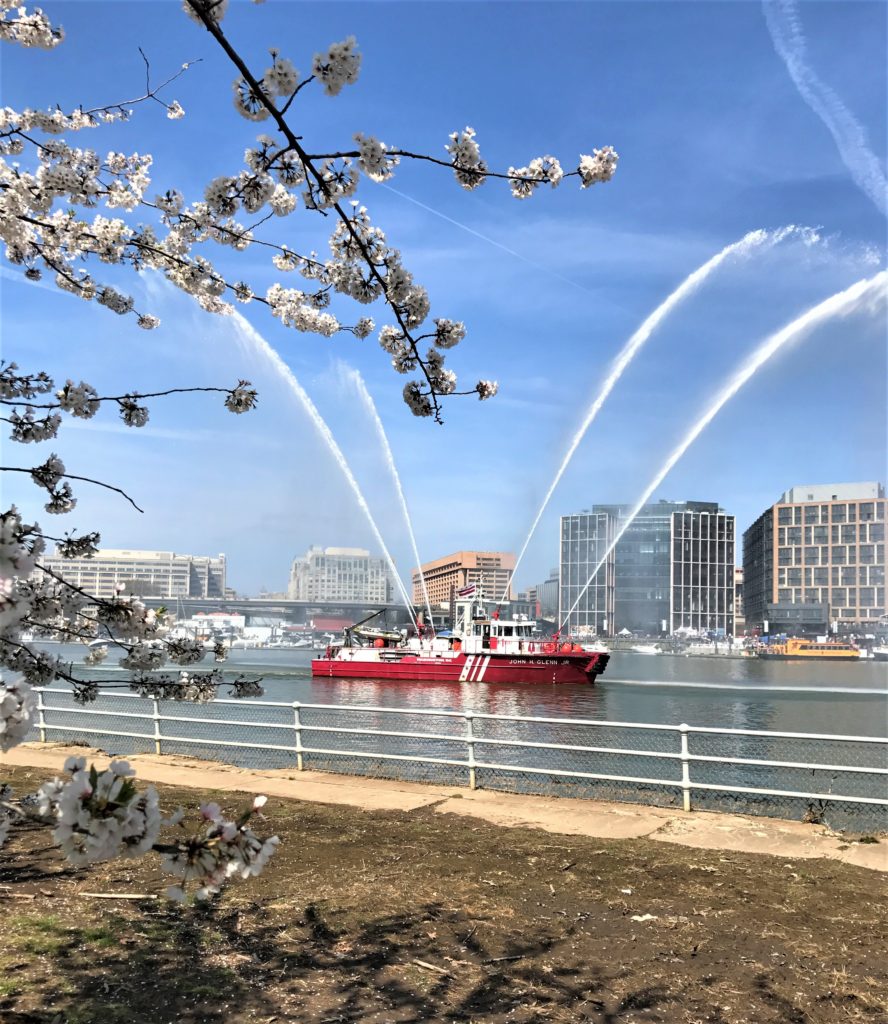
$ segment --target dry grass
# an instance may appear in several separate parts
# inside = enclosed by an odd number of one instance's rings
[[[283,839],[272,868],[262,878],[234,886],[212,906],[180,910],[157,900],[121,903],[88,898],[83,892],[162,892],[167,882],[148,861],[117,863],[83,871],[67,868],[39,830],[27,831],[12,842],[0,862],[0,1020],[5,1024],[198,1024],[464,1021],[468,1022],[675,1022],[679,1024],[797,1024],[888,1020],[888,980],[883,875],[830,861],[787,862],[776,858],[700,851],[645,841],[600,841],[492,826],[423,809],[409,814],[367,812],[273,799],[266,808],[269,824]],[[162,790],[166,807],[214,798],[230,808],[231,795]],[[40,772],[20,769],[9,773],[20,792],[42,782]]]

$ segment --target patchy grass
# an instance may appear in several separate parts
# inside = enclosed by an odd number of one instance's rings
[[[272,799],[264,810],[282,845],[265,876],[232,886],[214,904],[182,909],[158,900],[130,902],[91,899],[85,892],[162,892],[168,882],[152,858],[75,870],[65,865],[39,829],[17,833],[0,860],[0,1017],[3,1024],[236,1024],[291,1021],[309,1024],[448,1022],[507,1024],[629,1024],[824,1024],[888,1020],[888,930],[884,914],[885,876],[832,861],[802,861],[696,850],[648,841],[605,841],[493,826],[424,809],[409,813],[377,813]],[[165,807],[216,799],[226,810],[244,803],[226,794],[160,788]],[[39,772],[18,768],[7,773],[19,792],[27,792],[44,780]]]

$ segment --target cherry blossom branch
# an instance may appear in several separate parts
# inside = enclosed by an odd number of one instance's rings
[[[123,496],[140,514],[145,512],[126,492],[119,488],[109,484],[84,476],[67,473],[60,474],[60,479],[68,479],[86,482],[102,487],[115,492]],[[0,472],[12,472],[32,474],[33,470],[29,468],[14,467],[6,466],[0,466]]]
[[[402,149],[394,149],[386,147],[386,156],[394,158],[402,158],[430,163],[448,170],[469,173],[479,173],[485,178],[539,184],[540,178],[530,174],[523,174],[519,171],[499,172],[485,168],[482,172],[478,172],[477,167],[462,165],[454,161],[448,161],[426,154],[422,154]],[[336,152],[317,154],[308,154],[308,160],[357,159],[362,156],[361,150],[346,150]],[[582,177],[580,170],[562,172],[561,178]]]
[[[315,180],[322,194],[330,196],[327,185],[282,114],[266,94],[258,80],[228,40],[216,19],[212,17],[206,5],[199,0],[185,0],[239,71],[252,92],[272,117],[291,150],[297,154],[305,169]],[[436,422],[441,423],[441,412],[434,380],[414,341],[398,307],[387,298],[387,281],[380,273],[363,240],[339,203],[335,201],[333,208],[348,231],[353,241],[359,248],[372,276],[382,288],[382,295],[394,314],[404,338],[408,343],[429,387],[429,394]]]
[[[90,399],[94,402],[120,402],[132,399],[137,400],[160,397],[165,397],[171,395],[204,392],[230,394],[233,388],[207,387],[172,388],[162,391],[148,393],[134,392],[119,396],[98,396]],[[35,403],[6,398],[0,398],[0,405],[13,405],[36,409],[53,409],[62,407],[61,402],[47,403]]]
[[[150,80],[150,62],[140,46],[139,51],[145,65],[146,89],[145,94],[129,99],[100,105],[87,109],[80,106],[70,115],[63,114],[58,108],[53,111],[27,110],[20,121],[13,120],[9,127],[0,130],[0,138],[11,138],[17,136],[40,148],[41,144],[27,134],[28,129],[32,126],[46,130],[51,127],[55,131],[62,127],[68,130],[98,126],[96,115],[102,115],[102,120],[128,120],[131,111],[127,109],[152,99],[166,109],[171,120],[183,117],[184,112],[176,100],[169,104],[159,98],[159,94],[196,64],[202,62],[202,58],[195,58],[182,64],[180,68],[157,87],[152,88]]]

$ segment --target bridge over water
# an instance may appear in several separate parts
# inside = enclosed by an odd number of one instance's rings
[[[301,623],[318,617],[345,618],[357,621],[377,611],[387,611],[391,619],[409,619],[404,603],[374,604],[343,602],[325,602],[271,598],[175,598],[143,597],[144,604],[151,608],[164,607],[181,618],[200,613],[220,612],[245,616],[248,624],[257,623],[261,620],[273,619]]]

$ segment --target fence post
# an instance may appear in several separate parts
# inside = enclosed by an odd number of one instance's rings
[[[466,735],[465,739],[467,747],[467,756],[469,771],[469,788],[473,790],[477,789],[476,782],[475,755],[474,745],[473,712],[470,710],[466,710],[463,715],[466,727]]]
[[[42,689],[37,689],[37,696],[38,723],[40,742],[46,743],[46,732],[45,707]]]
[[[691,796],[689,766],[688,725],[683,722],[679,727],[681,743],[682,784],[683,798],[683,810],[688,813],[691,809]]]
[[[154,739],[155,753],[159,755],[162,753],[160,722],[159,700],[156,696],[152,698],[153,711],[152,715],[154,724]]]
[[[296,744],[297,771],[304,771],[304,764],[302,740],[302,729],[300,709],[300,702],[293,702],[294,720],[294,724]]]

